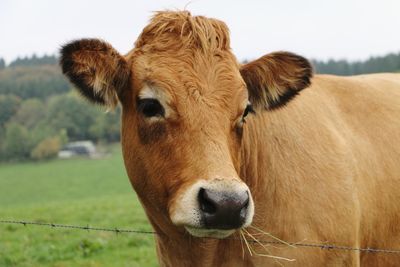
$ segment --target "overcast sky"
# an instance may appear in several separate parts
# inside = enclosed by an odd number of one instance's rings
[[[239,60],[253,58],[275,50],[287,50],[301,54],[309,58],[326,59],[330,58],[355,60],[364,59],[372,55],[383,55],[387,52],[400,52],[400,0],[275,0],[161,0],[112,0],[108,1],[96,0],[0,0],[0,56],[9,62],[19,56],[25,56],[34,53],[39,55],[56,53],[62,44],[73,39],[85,37],[96,37],[105,39],[122,53],[126,53],[133,47],[133,43],[149,19],[153,11],[167,9],[182,9],[190,2],[187,8],[193,14],[217,18],[226,22],[231,32],[231,45]]]

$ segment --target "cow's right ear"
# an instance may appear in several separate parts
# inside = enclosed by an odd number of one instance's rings
[[[92,102],[107,106],[109,108],[115,107],[129,84],[130,70],[126,61],[111,45],[98,39],[84,39],[70,42],[61,48],[61,55],[60,64],[63,72],[76,87],[85,98]]]

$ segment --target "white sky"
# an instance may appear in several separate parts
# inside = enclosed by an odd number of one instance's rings
[[[364,59],[372,55],[383,55],[387,52],[400,52],[400,0],[263,0],[192,0],[187,9],[193,14],[217,18],[226,22],[231,32],[231,45],[239,60],[247,58],[254,58],[275,50],[286,50],[298,53],[309,58],[327,59],[332,58],[339,59],[344,58],[352,60]],[[167,9],[183,9],[190,0],[107,0],[0,0],[0,56],[9,62],[17,57],[35,53],[39,55],[56,53],[62,44],[73,39],[85,37],[99,37],[108,41],[122,53],[126,53],[133,47],[133,43],[147,22],[153,11]]]

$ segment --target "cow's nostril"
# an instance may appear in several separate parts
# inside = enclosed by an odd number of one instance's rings
[[[219,229],[234,229],[242,226],[246,219],[250,199],[248,191],[237,192],[209,190],[210,189],[200,188],[198,195],[198,199],[200,210],[202,214],[202,219],[206,228]]]
[[[202,211],[206,213],[213,214],[215,213],[217,209],[215,204],[209,196],[204,188],[201,188],[198,195],[201,212]]]

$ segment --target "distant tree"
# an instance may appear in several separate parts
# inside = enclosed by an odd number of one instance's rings
[[[61,142],[59,137],[50,137],[45,139],[38,144],[36,146],[30,153],[30,157],[35,160],[41,160],[48,159],[56,157],[61,147]]]
[[[120,121],[121,109],[117,107],[116,111],[104,113],[98,113],[94,124],[89,129],[90,133],[98,140],[109,142],[116,142],[120,140]]]
[[[23,101],[20,105],[18,110],[15,114],[11,119],[11,120],[24,126],[28,129],[31,129],[41,121],[45,117],[46,113],[46,107],[43,102],[36,98],[30,98],[30,99]]]
[[[28,130],[23,126],[16,123],[8,123],[5,129],[6,131],[0,157],[4,160],[8,161],[13,160],[21,160],[29,158],[32,145],[30,141]]]
[[[0,71],[3,70],[6,66],[5,62],[3,58],[0,58]]]
[[[21,100],[17,97],[13,95],[1,95],[0,93],[0,137],[2,136],[1,132],[3,127],[4,127],[8,120],[14,115],[15,115],[18,109],[21,102]]]
[[[62,146],[68,143],[69,138],[68,137],[66,129],[61,129],[58,134],[58,135],[60,142],[61,146]]]
[[[101,110],[93,106],[89,105],[83,100],[75,94],[69,94],[67,95],[62,95],[56,96],[50,99],[47,113],[46,124],[58,132],[63,129],[67,131],[68,138],[72,140],[95,139],[97,138],[88,130],[95,122],[97,114]]]
[[[39,121],[30,129],[28,129],[29,131],[29,135],[30,141],[33,145],[34,146],[41,142],[43,140],[50,137],[55,136],[59,136],[61,131],[57,131],[59,130],[53,128],[52,126],[47,124],[46,118],[43,118],[43,119]]]
[[[26,160],[31,158],[36,160],[49,158],[55,156],[62,145],[66,143],[68,139],[64,130],[59,131],[57,132],[42,121],[37,125],[33,129],[29,130],[24,126],[15,122],[8,123],[5,128],[5,136],[1,140],[5,142],[0,143],[0,160],[6,161],[17,160]]]

